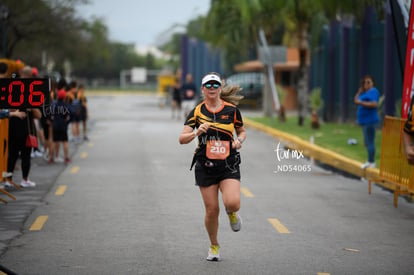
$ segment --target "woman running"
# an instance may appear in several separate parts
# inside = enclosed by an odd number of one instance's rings
[[[236,93],[241,89],[237,86],[231,86],[222,87],[222,81],[219,74],[212,72],[202,78],[201,88],[204,100],[189,113],[179,139],[180,144],[187,144],[198,137],[198,146],[195,152],[191,168],[195,165],[195,181],[200,190],[205,207],[205,226],[211,243],[208,254],[207,261],[220,261],[219,250],[220,246],[217,238],[219,214],[219,189],[221,192],[224,205],[230,221],[231,229],[236,232],[241,229],[241,219],[238,213],[240,206],[240,172],[239,165],[241,160],[238,152],[246,138],[246,134],[243,124],[241,113],[236,106],[243,97]],[[238,136],[234,139],[234,130]]]

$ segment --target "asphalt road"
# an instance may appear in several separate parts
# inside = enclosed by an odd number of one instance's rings
[[[32,190],[12,191],[18,200],[5,205],[0,205],[0,233],[1,249],[0,264],[20,274],[414,274],[414,205],[400,198],[399,207],[394,209],[392,193],[375,186],[370,196],[367,191],[367,184],[361,181],[347,178],[322,170],[301,156],[300,152],[284,151],[279,141],[258,131],[247,129],[247,139],[242,148],[242,204],[240,213],[243,219],[242,231],[235,233],[231,231],[223,207],[220,217],[219,237],[222,262],[206,262],[209,243],[204,227],[204,210],[199,190],[194,184],[194,177],[189,168],[195,144],[178,145],[178,137],[183,127],[182,121],[171,119],[170,109],[159,109],[157,97],[145,95],[95,96],[89,98],[91,126],[90,141],[75,146],[71,143],[72,163],[67,166],[56,164],[50,166],[35,159],[30,177],[39,184]],[[252,113],[241,111],[246,116]]]

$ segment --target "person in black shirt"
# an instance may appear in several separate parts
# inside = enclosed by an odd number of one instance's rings
[[[64,156],[64,160],[65,164],[69,164],[71,162],[69,158],[68,140],[68,136],[67,132],[71,114],[69,109],[69,105],[65,101],[66,95],[66,91],[62,88],[57,94],[57,101],[53,103],[52,108],[52,117],[53,139],[55,146],[54,151],[54,155],[59,158],[59,151],[61,142],[63,145]],[[50,160],[50,164],[54,162],[53,155]]]
[[[186,80],[184,84],[182,85],[181,89],[182,97],[181,95],[182,100],[181,105],[182,103],[182,107],[184,114],[184,118],[186,118],[189,113],[194,107],[196,104],[196,97],[197,93],[196,91],[197,89],[193,81],[193,76],[189,72],[186,76]]]
[[[34,118],[40,119],[42,115],[40,109],[28,109],[26,110],[10,110],[8,148],[8,172],[13,173],[19,154],[21,159],[22,179],[20,186],[23,187],[34,187],[37,185],[28,179],[31,165],[31,155],[32,147],[26,147],[26,140],[29,134],[30,133],[34,134],[36,131],[34,123]],[[21,78],[28,78],[32,76],[32,68],[29,66],[25,66],[20,72]]]
[[[172,110],[172,118],[174,119],[177,112],[177,118],[180,118],[181,112],[181,104],[182,98],[181,91],[181,86],[180,79],[178,78],[176,78],[174,85],[171,89],[172,93],[172,102],[171,106]]]
[[[9,121],[9,139],[8,154],[9,152],[8,161],[8,172],[13,173],[19,154],[21,159],[22,179],[20,186],[25,187],[34,187],[37,185],[28,179],[31,163],[31,155],[32,147],[26,147],[26,140],[29,133],[29,127],[34,128],[34,118],[41,118],[41,114],[40,110],[36,109],[29,109],[25,111],[11,110],[11,115]]]

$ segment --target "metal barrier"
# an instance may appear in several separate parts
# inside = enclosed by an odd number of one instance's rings
[[[8,118],[1,118],[0,121],[0,171],[1,175],[0,177],[0,181],[4,181],[3,174],[7,172],[8,149]],[[11,194],[5,190],[0,188],[0,192],[14,200],[16,200],[16,198]],[[1,198],[0,197],[0,202],[7,203],[7,201]]]
[[[1,118],[0,121],[0,172],[7,172],[7,168],[8,148],[8,128],[9,122],[8,118]]]
[[[169,105],[168,99],[169,100],[170,99],[169,95],[170,87],[174,86],[176,79],[177,78],[173,75],[159,75],[158,78],[158,96],[160,100],[159,104],[161,108],[162,107],[166,106],[164,105]]]
[[[382,183],[387,185],[389,189],[393,190],[394,194],[394,206],[398,207],[398,197],[403,194],[414,195],[414,166],[409,165],[406,159],[404,151],[404,146],[402,138],[402,133],[405,121],[404,119],[394,117],[386,116],[384,122],[382,134],[381,156],[379,174],[378,178],[370,179],[369,182],[369,192],[371,195],[371,184],[373,181]]]
[[[169,92],[169,88],[173,86],[174,86],[176,80],[174,75],[159,75],[158,78],[158,93],[164,95]]]

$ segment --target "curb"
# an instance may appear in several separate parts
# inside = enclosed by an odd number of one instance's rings
[[[244,125],[249,128],[252,128],[266,133],[285,142],[288,147],[303,151],[304,155],[325,164],[360,178],[365,178],[369,181],[372,181],[379,185],[388,189],[392,189],[390,185],[382,183],[377,183],[379,176],[379,168],[372,168],[362,169],[361,167],[362,163],[321,147],[304,140],[294,135],[283,132],[254,121],[247,118],[243,118]]]

